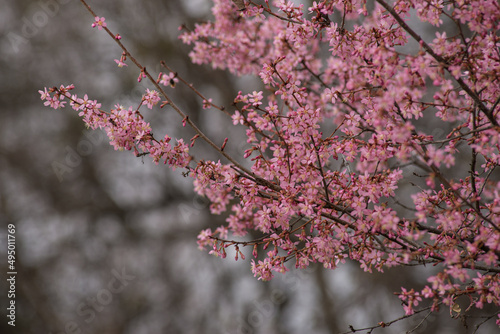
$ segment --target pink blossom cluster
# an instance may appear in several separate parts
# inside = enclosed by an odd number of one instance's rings
[[[500,247],[499,183],[489,178],[499,163],[500,142],[499,113],[500,72],[499,47],[500,9],[496,1],[397,1],[393,2],[377,1],[373,9],[368,10],[364,1],[316,1],[307,9],[290,1],[280,0],[261,6],[251,3],[239,15],[230,0],[215,0],[213,8],[214,21],[197,25],[194,30],[183,34],[180,39],[193,46],[192,62],[229,70],[237,75],[250,74],[261,78],[266,91],[239,94],[234,101],[237,107],[232,117],[233,124],[245,127],[249,146],[243,156],[252,162],[251,174],[219,164],[210,167],[210,177],[201,182],[195,172],[196,190],[214,202],[213,213],[219,213],[234,197],[239,200],[229,208],[228,228],[236,236],[243,236],[250,230],[257,230],[267,236],[257,243],[233,241],[206,230],[199,242],[201,247],[214,247],[219,255],[222,248],[243,244],[273,248],[252,264],[252,270],[259,279],[270,280],[275,272],[284,272],[283,263],[294,258],[296,267],[303,268],[312,262],[321,262],[326,268],[334,268],[348,258],[358,261],[365,271],[383,271],[385,267],[433,263],[441,271],[428,279],[431,284],[422,291],[404,290],[400,295],[408,315],[423,297],[453,307],[458,296],[468,294],[477,308],[486,303],[500,304],[498,284]],[[425,175],[425,188],[412,196],[414,214],[402,214],[391,201],[404,178],[404,165],[416,165]],[[446,23],[471,30],[474,34],[437,32],[434,39],[425,42],[406,22],[414,9],[420,20],[439,27]],[[458,163],[459,155],[469,151],[474,157],[473,173],[459,179],[446,172]],[[424,117],[451,130],[439,139],[415,124]],[[402,50],[413,39],[421,46],[413,55]],[[343,17],[342,22],[331,22],[334,13]]]
[[[442,303],[458,314],[489,304],[500,306],[500,183],[495,173],[500,163],[500,35],[500,6],[496,0],[465,0],[446,2],[438,0],[376,0],[373,6],[362,0],[314,1],[310,8],[285,0],[265,1],[264,6],[247,1],[245,10],[239,11],[231,0],[214,0],[212,22],[201,23],[179,36],[183,42],[192,46],[191,59],[196,64],[208,64],[215,68],[228,70],[236,75],[252,75],[261,79],[264,90],[240,93],[234,98],[233,124],[245,131],[248,148],[240,157],[231,157],[223,150],[228,140],[219,148],[182,114],[184,124],[188,123],[199,133],[191,140],[204,139],[230,162],[198,161],[189,167],[196,191],[210,200],[212,214],[228,212],[227,225],[202,231],[198,238],[199,248],[208,248],[210,253],[225,258],[228,246],[236,249],[236,259],[245,257],[239,247],[253,247],[252,271],[259,279],[270,280],[275,272],[286,273],[288,261],[300,269],[318,261],[326,268],[335,268],[349,259],[357,262],[367,273],[397,266],[434,265],[435,271],[422,291],[403,288],[399,295],[408,316],[426,299],[436,311]],[[56,109],[63,106],[67,97],[89,126],[105,128],[115,148],[135,149],[151,154],[156,162],[163,158],[174,167],[187,167],[191,160],[182,139],[173,149],[169,144],[170,138],[154,141],[149,125],[137,111],[120,107],[104,113],[97,102],[68,95],[69,87],[40,92],[46,104]],[[409,19],[413,15],[436,29],[435,37],[425,38],[414,31]],[[160,101],[157,91],[148,91],[141,101],[151,108]],[[160,84],[175,86],[177,74],[169,73],[158,76]],[[470,297],[470,308],[461,311],[456,301],[463,295]],[[456,29],[454,34],[444,32],[445,24]],[[205,108],[213,106],[212,100],[203,98]],[[249,233],[262,235],[257,239],[248,239]],[[412,53],[411,42],[418,46]],[[147,76],[142,68],[140,78]]]
[[[89,100],[86,94],[82,99],[75,95],[70,94],[70,91],[74,89],[74,85],[57,87],[39,91],[42,100],[45,100],[44,104],[58,110],[66,104],[65,100],[69,100],[72,108],[80,114],[87,126],[93,129],[101,128],[105,130],[110,140],[110,144],[117,150],[134,150],[136,155],[142,155],[149,154],[157,165],[160,160],[174,168],[186,167],[191,159],[189,153],[189,149],[182,139],[178,139],[175,147],[170,144],[171,138],[166,134],[163,139],[159,140],[154,138],[150,124],[144,121],[143,117],[138,110],[134,110],[132,107],[126,108],[119,105],[107,112],[101,110],[101,104],[94,100]],[[150,109],[160,101],[160,97],[157,91],[147,89],[146,93],[143,97],[143,101]]]

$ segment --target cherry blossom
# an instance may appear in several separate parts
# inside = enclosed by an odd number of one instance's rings
[[[99,29],[97,30],[101,30],[108,25],[106,23],[104,17],[100,17],[96,16],[95,18],[95,22],[92,25],[93,28],[96,27]]]

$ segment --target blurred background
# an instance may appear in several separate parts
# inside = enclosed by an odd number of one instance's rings
[[[0,305],[3,310],[0,333],[54,334],[67,333],[277,333],[349,333],[349,325],[360,328],[402,317],[403,311],[395,292],[402,286],[420,288],[422,283],[423,268],[387,271],[385,275],[363,273],[356,264],[347,263],[333,272],[314,266],[304,271],[291,270],[286,276],[278,276],[271,282],[257,281],[251,273],[249,260],[235,262],[230,255],[225,261],[198,250],[195,237],[202,229],[222,225],[225,217],[209,215],[207,201],[193,193],[191,180],[182,176],[182,170],[173,171],[127,152],[114,151],[103,132],[87,130],[75,112],[68,108],[56,111],[43,106],[38,91],[44,87],[75,84],[77,93],[99,101],[107,111],[116,103],[136,107],[147,85],[137,83],[138,70],[133,66],[118,68],[113,59],[120,59],[121,51],[105,33],[91,28],[93,18],[77,0],[7,1],[0,0],[0,170],[0,269],[2,273]],[[178,40],[178,26],[193,27],[195,22],[211,19],[210,0],[171,1],[163,0],[110,0],[88,2],[99,16],[105,16],[109,29],[122,35],[122,41],[140,62],[157,76],[161,59],[215,103],[231,109],[231,103],[239,90],[246,92],[259,88],[259,83],[250,77],[236,78],[225,72],[191,64],[188,57],[189,48]],[[175,101],[218,143],[230,133],[236,139],[241,129],[230,127],[228,117],[215,110],[204,110],[200,99],[180,84],[175,90],[168,90]],[[449,310],[443,309],[439,314],[424,313],[377,331],[386,333],[471,333],[475,326],[469,322],[467,328],[458,320],[450,319]],[[7,324],[7,227],[14,223],[16,232],[16,328]],[[181,117],[166,109],[143,112],[159,138],[166,133],[189,140],[193,134],[183,128]],[[195,155],[199,158],[217,158],[199,142]],[[228,144],[228,149],[239,153],[244,144]],[[495,327],[482,326],[478,333],[494,333]]]

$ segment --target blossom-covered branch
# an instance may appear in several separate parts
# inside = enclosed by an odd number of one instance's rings
[[[89,126],[105,128],[114,147],[149,153],[156,162],[164,158],[170,166],[187,168],[196,192],[210,199],[212,214],[229,213],[226,226],[200,232],[198,246],[224,258],[228,247],[235,247],[237,259],[244,256],[240,247],[253,246],[252,272],[261,280],[273,279],[274,272],[286,273],[288,262],[295,262],[296,268],[305,268],[315,261],[332,270],[349,259],[357,262],[367,273],[397,266],[434,265],[435,270],[422,290],[403,288],[399,295],[407,315],[413,315],[415,307],[426,299],[433,311],[445,304],[452,312],[465,314],[472,308],[482,309],[486,303],[500,306],[500,184],[497,173],[500,157],[499,97],[500,89],[500,7],[495,0],[463,0],[450,2],[419,0],[368,3],[362,0],[314,1],[309,9],[286,0],[266,1],[264,6],[250,1],[240,11],[231,0],[214,0],[213,12],[214,22],[199,23],[191,30],[185,29],[179,39],[192,46],[191,59],[196,64],[209,64],[237,75],[253,75],[262,81],[263,91],[241,92],[234,98],[234,111],[219,107],[163,63],[169,74],[160,73],[157,81],[128,51],[100,17],[90,10],[95,19],[93,26],[103,29],[122,47],[123,53],[117,64],[123,66],[128,57],[140,70],[139,79],[147,78],[157,90],[145,92],[141,104],[151,108],[160,101],[177,111],[184,125],[188,124],[198,133],[190,142],[194,145],[198,137],[208,143],[225,161],[198,161],[189,155],[189,148],[181,137],[174,148],[169,145],[170,137],[155,141],[148,124],[138,110],[117,107],[108,113],[101,111],[98,102],[70,95],[71,86],[40,91],[47,105],[59,109],[67,98]],[[233,124],[245,132],[248,148],[238,156],[231,156],[225,148],[231,141],[217,145],[168,97],[162,86],[173,86],[180,81],[189,86],[203,101],[205,108],[214,107],[230,115]],[[419,35],[407,21],[412,14],[422,23],[434,26],[435,37]],[[457,309],[457,298],[468,295],[471,305],[465,310]],[[457,29],[450,37],[444,28],[445,21]],[[260,236],[248,240],[250,232]]]

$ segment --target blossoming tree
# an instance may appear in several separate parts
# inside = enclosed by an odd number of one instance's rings
[[[423,291],[404,286],[398,294],[407,316],[419,310],[419,302],[434,311],[447,306],[452,316],[464,315],[471,309],[481,309],[487,304],[500,305],[500,184],[496,168],[500,163],[500,6],[496,0],[396,0],[320,0],[306,6],[285,0],[245,1],[213,0],[213,21],[196,25],[193,30],[184,29],[180,39],[192,47],[192,62],[227,70],[236,75],[250,75],[260,78],[265,89],[252,92],[241,92],[235,97],[232,111],[221,107],[184,81],[180,75],[163,63],[164,73],[150,73],[126,48],[117,34],[82,0],[94,18],[92,26],[107,32],[124,51],[116,61],[119,67],[133,64],[139,68],[139,80],[149,80],[155,88],[145,92],[138,108],[120,106],[105,112],[97,101],[73,93],[74,85],[46,88],[40,92],[45,104],[57,110],[68,102],[90,128],[104,128],[114,148],[133,151],[136,156],[149,156],[156,163],[162,162],[173,168],[183,168],[193,180],[196,192],[209,198],[213,214],[228,212],[227,225],[202,231],[198,238],[199,247],[225,258],[227,248],[234,248],[237,258],[245,258],[242,248],[252,247],[251,269],[258,279],[271,280],[276,272],[286,273],[289,265],[304,269],[315,261],[332,270],[348,259],[356,261],[367,273],[397,266],[435,266]],[[168,89],[182,83],[188,85],[203,101],[205,108],[217,108],[231,117],[234,125],[246,133],[248,148],[238,156],[229,155],[224,147],[236,144],[227,139],[217,144],[169,96]],[[196,130],[195,137],[173,139],[167,134],[153,133],[144,108],[172,108],[180,115],[179,122]],[[206,141],[220,156],[220,161],[202,161],[189,153],[198,140]],[[414,29],[423,26],[433,27],[436,36],[428,38]],[[456,301],[463,296],[469,297],[468,308],[461,309]],[[262,234],[257,240],[246,237],[250,231]],[[500,324],[500,312],[487,316]]]

